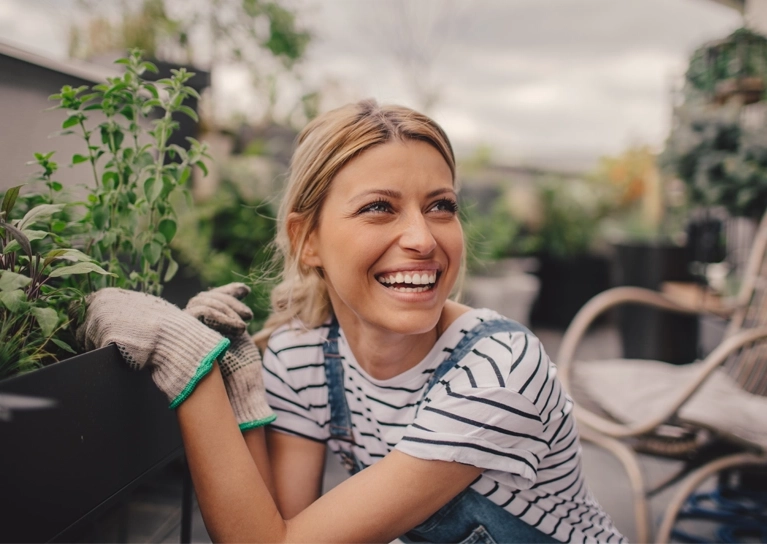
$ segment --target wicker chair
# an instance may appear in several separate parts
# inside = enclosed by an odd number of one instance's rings
[[[685,501],[707,479],[724,471],[751,465],[767,466],[767,217],[766,213],[760,223],[743,273],[740,291],[730,307],[719,313],[729,321],[723,340],[706,358],[688,365],[676,366],[657,361],[619,359],[607,361],[579,361],[575,359],[578,344],[596,318],[610,308],[623,304],[638,304],[688,314],[705,313],[701,308],[687,306],[664,294],[643,288],[619,287],[603,292],[592,299],[580,310],[566,331],[556,360],[563,383],[576,402],[575,412],[583,437],[615,455],[625,468],[631,484],[635,508],[637,542],[667,542]],[[646,487],[637,452],[685,460],[681,471],[651,487]],[[656,535],[652,535],[647,499],[681,480]]]

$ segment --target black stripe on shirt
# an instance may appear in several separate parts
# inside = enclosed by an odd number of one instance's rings
[[[511,344],[511,335],[509,332],[509,343],[507,344],[499,340],[492,336],[488,337],[491,338],[489,339],[495,342],[504,348],[511,354],[513,354],[513,352],[510,346]]]
[[[542,349],[539,345],[539,354],[538,359],[535,370],[533,372],[522,387],[520,389],[518,393],[523,394],[526,389],[532,381],[538,374],[541,365],[542,357]]]
[[[485,493],[483,493],[483,496],[488,497],[494,493],[499,487],[499,483],[496,481],[494,484],[493,488],[489,491]]]
[[[292,372],[297,370],[301,370],[309,368],[313,368],[324,367],[325,362],[321,362],[317,363],[311,363],[299,366],[291,367],[286,367],[287,372]]]
[[[420,387],[415,389],[411,389],[403,387],[387,386],[381,386],[373,383],[360,372],[356,367],[352,365],[347,365],[352,369],[362,378],[368,383],[374,387],[379,389],[399,391],[403,391],[409,393],[417,393],[421,391],[424,387]],[[351,379],[351,377],[348,378]]]
[[[299,388],[295,388],[274,372],[265,365],[263,365],[263,369],[273,376],[279,381],[285,385],[297,394],[305,390],[315,388],[319,388],[326,387],[328,383],[324,382],[319,384],[312,384]]]
[[[499,368],[495,361],[488,355],[481,352],[476,349],[473,349],[472,352],[478,356],[483,358],[488,361],[492,368],[498,380],[500,387],[505,387],[505,383],[502,376]]]
[[[525,458],[517,455],[496,450],[475,444],[464,442],[447,441],[426,439],[418,437],[404,436],[401,440],[427,444],[441,445],[455,447],[463,447],[471,449],[474,449],[495,455],[516,460],[528,466],[535,474],[536,470],[535,467]]]
[[[464,370],[469,380],[470,384],[472,388],[476,388],[479,386],[478,385],[473,375],[473,374],[468,366],[464,365],[463,366],[457,365],[460,369]]]
[[[524,337],[524,344],[522,352],[515,362],[511,366],[509,374],[514,371],[517,366],[521,363],[525,356],[527,351],[528,345],[528,337],[526,334]],[[511,334],[510,337],[511,339]]]
[[[308,348],[316,348],[324,346],[324,342],[320,343],[291,345],[277,350],[276,351],[271,348],[268,349],[275,355],[278,355],[283,352],[297,349]]]
[[[452,397],[462,399],[489,405],[515,414],[525,418],[534,420],[535,421],[540,421],[538,414],[531,414],[501,403],[487,399],[482,398],[471,395],[462,395],[451,390],[449,382],[441,381],[441,383],[445,386],[447,394]]]
[[[318,409],[323,409],[328,406],[327,402],[326,404],[315,405],[311,404],[307,406],[298,403],[292,400],[286,398],[272,391],[267,389],[267,394],[276,398],[305,410]]]
[[[545,439],[536,436],[509,430],[453,414],[427,405],[423,410],[432,412],[445,417],[480,428],[483,428],[507,435],[512,436],[522,437],[548,445]]]

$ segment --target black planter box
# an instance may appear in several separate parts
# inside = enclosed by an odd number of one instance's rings
[[[698,335],[698,316],[691,316],[639,305],[626,305],[618,308],[618,319],[623,345],[624,357],[629,358],[659,360],[674,364],[686,364],[694,361],[697,357]],[[688,282],[694,280],[689,270],[690,255],[687,248],[661,243],[624,243],[616,245],[616,258],[614,274],[615,286],[636,286],[659,291],[664,281],[675,281]]]
[[[559,258],[544,254],[539,257],[540,266],[536,274],[540,280],[540,289],[531,310],[530,321],[533,326],[565,329],[583,305],[596,295],[609,287],[610,268],[608,258],[596,255],[585,254],[566,258]]]
[[[152,382],[149,371],[134,372],[128,369],[114,346],[108,346],[21,376],[0,382],[0,542],[77,541],[79,529],[113,504],[143,477],[183,454],[182,442],[174,411],[168,409],[168,401]]]

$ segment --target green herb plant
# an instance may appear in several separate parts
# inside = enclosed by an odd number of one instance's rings
[[[72,331],[81,318],[84,296],[100,288],[110,286],[161,294],[162,282],[170,280],[179,268],[171,255],[169,244],[177,232],[177,218],[169,196],[185,185],[195,164],[207,173],[203,159],[208,157],[206,147],[190,137],[188,150],[168,142],[178,126],[172,115],[181,114],[197,119],[195,112],[182,102],[198,93],[184,84],[194,75],[182,69],[171,71],[172,76],[153,82],[142,79],[143,72],[157,70],[153,64],[143,61],[138,49],[116,62],[124,66],[124,74],[90,88],[65,86],[51,98],[68,114],[62,125],[63,134],[79,134],[85,144],[83,152],[72,155],[71,165],[84,164],[92,178],[81,201],[65,201],[62,184],[53,179],[58,166],[50,153],[36,153],[34,163],[42,170],[38,179],[45,187],[44,191],[20,196],[20,185],[4,192],[0,212],[0,379],[33,369],[75,352]]]
[[[177,232],[177,217],[170,199],[174,191],[186,184],[195,165],[208,174],[203,159],[208,157],[206,146],[189,137],[189,150],[168,142],[178,125],[172,116],[178,112],[197,120],[196,112],[182,102],[189,96],[199,97],[196,91],[184,84],[194,75],[183,68],[171,70],[172,76],[154,82],[143,79],[141,74],[158,71],[154,64],[142,60],[140,50],[132,50],[129,56],[115,62],[124,66],[124,74],[90,88],[64,86],[60,93],[51,96],[68,115],[62,126],[65,134],[78,134],[85,142],[85,151],[72,156],[72,164],[87,163],[93,180],[86,202],[87,213],[82,221],[87,227],[85,252],[103,264],[110,274],[93,287],[113,286],[139,290],[160,295],[163,281],[169,281],[179,269],[168,246]],[[100,121],[91,120],[91,112],[100,112]]]
[[[0,209],[0,379],[39,367],[48,359],[54,359],[59,352],[76,353],[65,337],[70,320],[67,310],[71,302],[82,295],[77,290],[52,283],[58,278],[93,273],[108,275],[92,258],[75,248],[64,248],[44,239],[54,236],[50,226],[61,228],[59,217],[65,204],[40,203],[32,207],[19,219],[11,219],[19,195],[20,185],[5,192]],[[51,166],[56,167],[48,158],[42,158]]]

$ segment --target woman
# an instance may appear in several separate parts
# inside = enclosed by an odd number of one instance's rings
[[[134,366],[151,365],[156,381],[175,405],[205,525],[214,540],[355,542],[405,540],[445,542],[516,542],[623,541],[622,537],[585,487],[572,405],[539,341],[527,329],[486,309],[472,309],[449,299],[463,270],[464,242],[457,211],[454,155],[446,135],[434,121],[405,107],[382,107],[369,100],[327,113],[312,121],[300,135],[279,220],[278,246],[285,261],[282,282],[273,292],[273,314],[256,340],[265,344],[266,397],[257,352],[243,331],[249,312],[238,301],[246,292],[238,284],[204,293],[192,300],[185,313],[148,296],[105,289],[92,298],[81,336],[93,347],[115,341]],[[354,476],[320,498],[326,443]],[[120,298],[128,297],[138,316],[113,317]],[[232,344],[225,356],[226,340],[212,329],[231,337]],[[136,345],[135,337],[146,337],[150,346]]]

